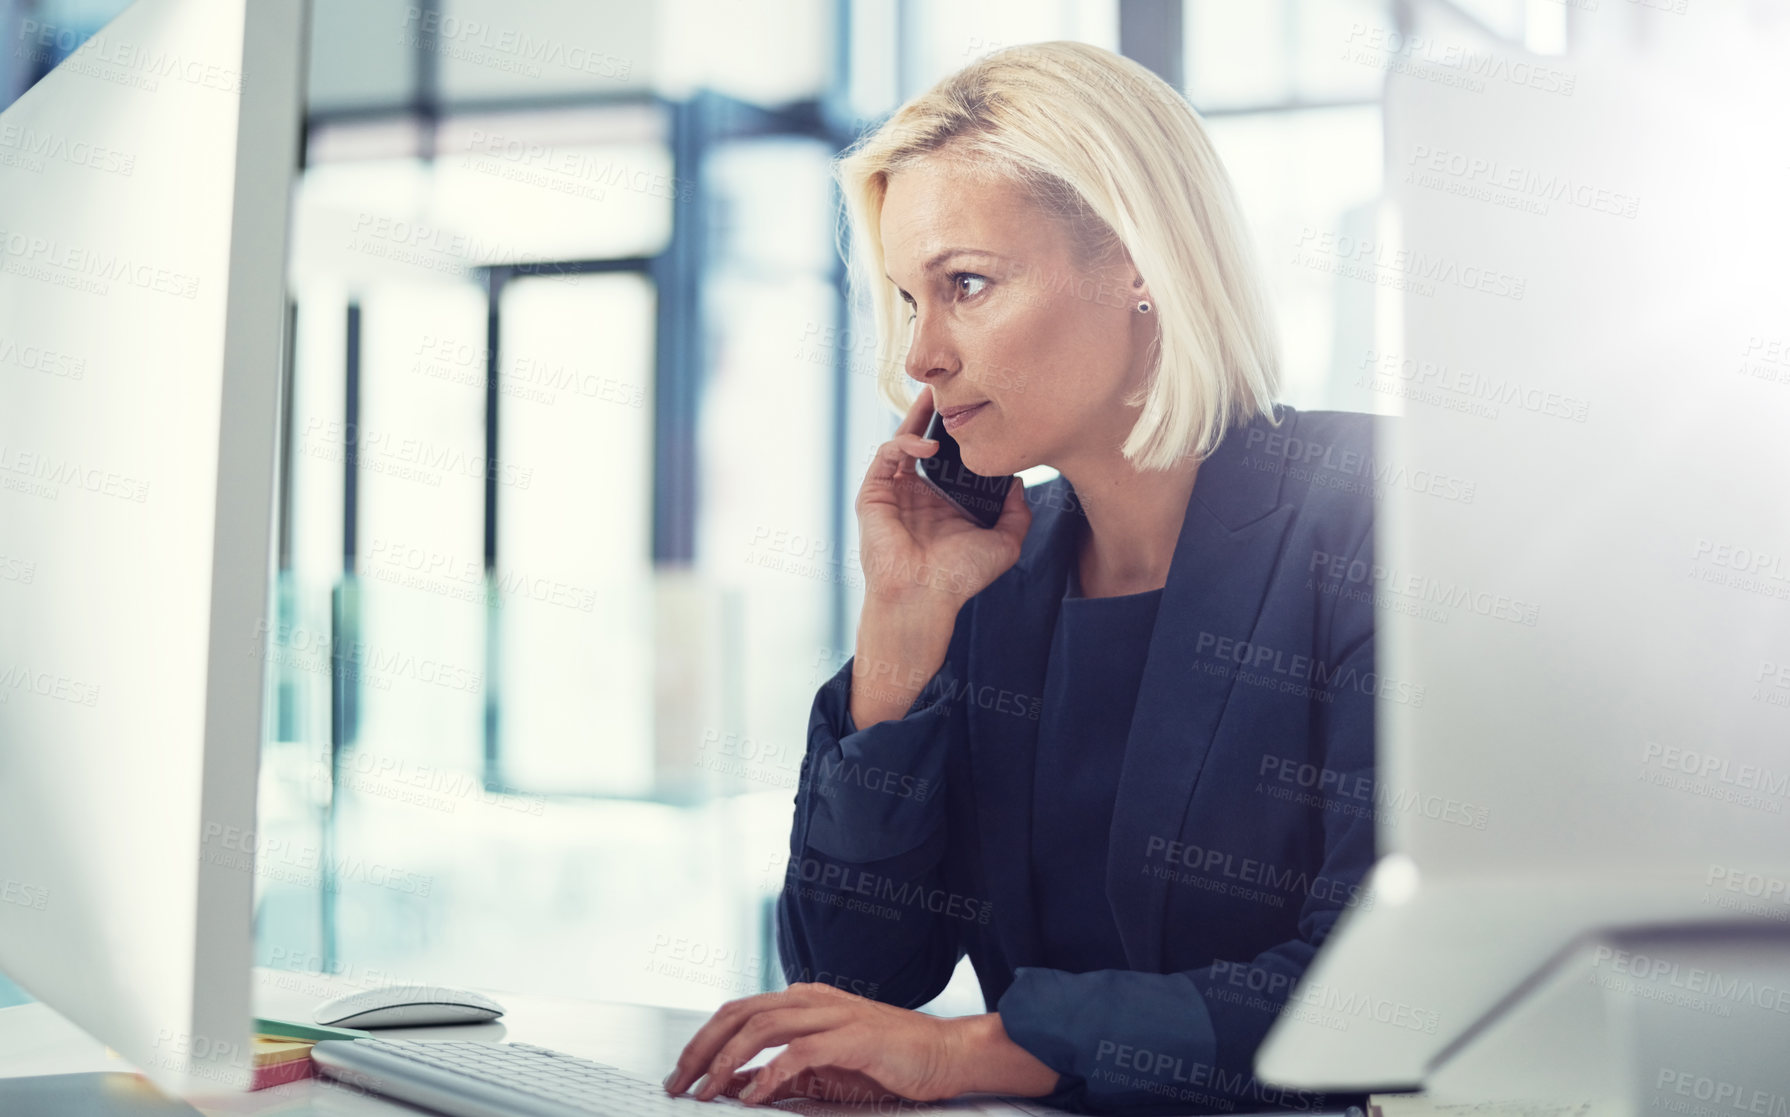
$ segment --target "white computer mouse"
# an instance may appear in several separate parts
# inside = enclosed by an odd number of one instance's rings
[[[504,1013],[503,1007],[486,996],[464,990],[437,986],[411,985],[393,985],[358,992],[328,1001],[315,1009],[314,1020],[321,1025],[361,1029],[476,1023],[494,1019]]]

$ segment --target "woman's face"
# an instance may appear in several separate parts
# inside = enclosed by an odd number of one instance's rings
[[[1146,292],[1124,261],[1077,271],[1069,232],[1034,207],[1019,188],[1007,182],[981,182],[954,169],[949,159],[933,157],[890,176],[879,223],[889,276],[902,292],[912,338],[905,369],[910,377],[931,385],[934,405],[941,411],[981,403],[986,404],[951,434],[960,443],[966,467],[982,475],[1001,476],[1043,463],[1059,468],[1078,458],[1116,454],[1139,412],[1120,401],[1140,383],[1155,318],[1134,309]],[[938,255],[953,249],[966,250],[940,259]]]

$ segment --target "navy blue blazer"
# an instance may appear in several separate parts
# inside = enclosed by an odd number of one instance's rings
[[[816,694],[795,804],[790,860],[777,906],[777,942],[786,981],[825,981],[890,1004],[916,1009],[940,993],[967,952],[990,1010],[999,1012],[1009,1037],[1060,1074],[1056,1092],[1039,1100],[1076,1111],[1122,1113],[1329,1108],[1365,1100],[1272,1088],[1252,1077],[1253,1055],[1280,1011],[1317,1011],[1288,997],[1373,861],[1374,694],[1393,685],[1375,672],[1373,620],[1373,420],[1367,415],[1278,408],[1278,427],[1263,418],[1233,427],[1199,469],[1164,588],[1126,747],[1108,841],[1105,892],[1130,968],[1081,972],[1045,967],[1029,866],[1031,827],[1066,824],[1032,815],[1034,754],[1048,656],[1080,509],[1066,477],[1027,490],[1034,517],[1017,562],[960,609],[944,663],[903,717],[858,730],[850,718],[851,660]]]

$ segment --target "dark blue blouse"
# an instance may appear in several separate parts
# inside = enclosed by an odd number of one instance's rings
[[[1113,597],[1083,598],[1075,560],[1071,558],[1065,592],[1050,648],[1038,730],[1031,848],[1033,883],[1047,966],[1074,972],[1129,968],[1105,890],[1109,833],[1129,729],[1162,589]]]

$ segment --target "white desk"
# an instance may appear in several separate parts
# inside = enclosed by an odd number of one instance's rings
[[[379,1030],[382,1037],[428,1040],[520,1041],[607,1063],[652,1082],[660,1081],[709,1013],[694,1011],[485,990],[508,1010],[502,1019],[484,1024]],[[129,1072],[135,1069],[47,1006],[36,1003],[0,1009],[0,1077],[105,1071]],[[200,1107],[208,1115],[266,1114],[347,1117],[404,1114],[416,1117],[423,1111],[337,1087],[327,1079],[311,1078],[231,1098],[228,1102]],[[309,1022],[314,1006],[333,996],[356,991],[356,987],[321,976],[260,969],[255,971],[255,1012],[263,1017]],[[1017,1117],[1021,1113],[1052,1114],[1063,1112],[1028,1103],[966,1098],[927,1107],[946,1112]],[[690,1099],[691,1117],[721,1109],[755,1110],[728,1097],[707,1104]],[[803,1103],[799,1112],[857,1114],[877,1112],[876,1107],[813,1106]],[[756,1113],[776,1111],[756,1106]]]

